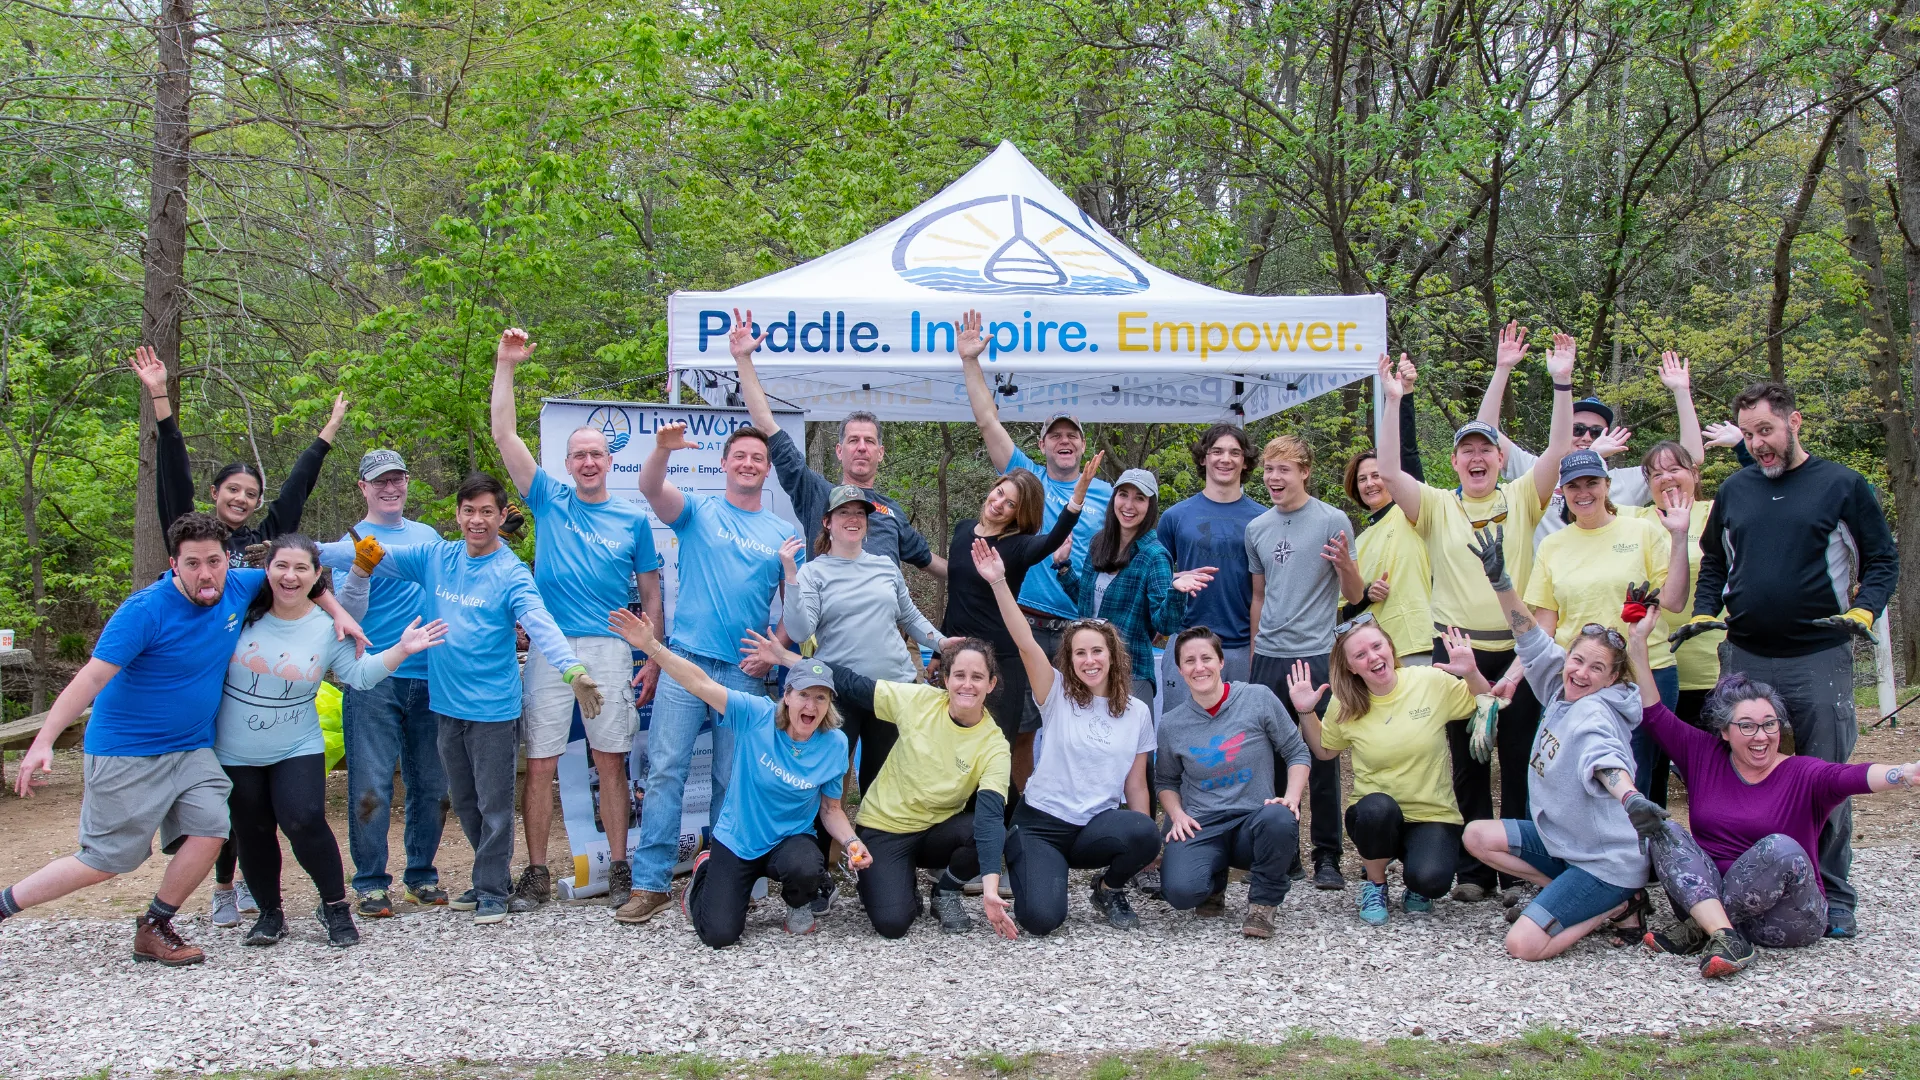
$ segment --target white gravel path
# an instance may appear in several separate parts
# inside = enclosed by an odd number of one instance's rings
[[[1082,894],[1067,927],[1049,938],[1002,942],[985,930],[949,939],[923,919],[905,941],[882,941],[845,897],[815,937],[791,940],[778,930],[778,903],[761,903],[740,946],[717,953],[702,946],[675,910],[640,928],[618,926],[603,907],[552,906],[497,927],[474,927],[467,916],[444,911],[362,923],[363,945],[336,952],[310,918],[295,919],[289,940],[271,949],[241,948],[239,931],[216,931],[197,918],[183,928],[211,953],[205,966],[173,971],[129,961],[130,921],[12,919],[0,925],[0,1077],[70,1076],[106,1068],[122,1073],[563,1058],[667,1050],[736,1058],[786,1052],[969,1056],[991,1051],[1095,1052],[1226,1039],[1278,1041],[1297,1028],[1364,1039],[1411,1035],[1492,1041],[1547,1024],[1590,1035],[1743,1024],[1790,1027],[1867,1016],[1897,1021],[1919,1017],[1920,846],[1859,850],[1854,871],[1865,895],[1858,941],[1767,954],[1734,981],[1706,983],[1689,961],[1586,942],[1556,961],[1530,966],[1504,957],[1498,904],[1440,904],[1435,918],[1367,929],[1352,912],[1353,893],[1291,892],[1276,939],[1261,944],[1238,937],[1245,886],[1230,891],[1228,919],[1206,922],[1142,900],[1142,929],[1126,935],[1092,923]]]

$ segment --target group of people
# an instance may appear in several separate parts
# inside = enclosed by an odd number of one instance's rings
[[[1803,450],[1791,391],[1763,382],[1733,401],[1734,422],[1701,430],[1684,360],[1662,359],[1680,428],[1629,469],[1608,465],[1630,438],[1603,401],[1572,398],[1573,341],[1557,335],[1544,363],[1554,394],[1548,446],[1535,458],[1499,432],[1506,382],[1527,357],[1526,329],[1506,327],[1480,415],[1454,432],[1450,488],[1429,485],[1413,439],[1415,364],[1382,356],[1378,376],[1391,421],[1344,469],[1344,490],[1366,524],[1314,496],[1314,450],[1295,434],[1255,447],[1240,426],[1214,425],[1191,448],[1203,490],[1161,512],[1157,477],[1136,467],[1106,483],[1079,421],[1064,411],[1041,425],[1036,460],[999,421],[977,311],[958,321],[957,349],[996,482],[939,556],[878,484],[885,451],[877,418],[856,411],[839,426],[839,485],[814,470],[774,416],[753,364],[763,340],[749,313],[736,312],[729,340],[750,422],[724,439],[722,495],[694,495],[668,483],[671,455],[692,447],[683,424],[661,426],[637,482],[647,509],[676,534],[678,591],[669,623],[647,511],[607,490],[613,452],[593,427],[567,437],[564,481],[542,469],[517,432],[513,376],[535,347],[517,328],[500,335],[492,393],[491,436],[535,530],[531,568],[500,540],[513,500],[499,479],[475,473],[456,492],[457,540],[406,517],[409,471],[394,450],[370,450],[357,470],[367,515],[339,541],[318,544],[296,531],[345,404],[299,462],[259,527],[264,478],[245,464],[222,469],[199,513],[161,365],[143,348],[133,361],[160,421],[160,498],[172,569],[118,608],[22,762],[15,787],[26,796],[52,766],[52,741],[89,706],[80,850],[0,892],[0,918],[141,865],[157,832],[173,860],[135,935],[134,957],[174,965],[204,959],[170,922],[212,868],[216,926],[256,913],[246,943],[269,946],[284,936],[279,833],[315,884],[329,941],[356,942],[355,918],[394,915],[387,840],[396,768],[406,784],[404,902],[469,911],[484,925],[547,903],[554,776],[577,714],[599,775],[625,778],[640,705],[652,704],[638,836],[629,846],[630,785],[601,784],[612,917],[641,924],[671,906],[685,785],[698,734],[713,730],[713,824],[679,901],[707,945],[739,941],[757,878],[778,880],[789,933],[810,933],[835,902],[841,859],[876,932],[900,938],[928,908],[946,932],[971,930],[970,891],[999,935],[1050,934],[1069,918],[1069,870],[1092,870],[1091,907],[1113,928],[1139,924],[1130,893],[1218,918],[1231,869],[1250,875],[1242,934],[1273,937],[1292,882],[1343,890],[1343,827],[1359,856],[1358,918],[1374,926],[1390,920],[1389,866],[1400,863],[1402,913],[1428,915],[1437,901],[1504,901],[1511,956],[1545,960],[1589,934],[1697,957],[1709,977],[1741,970],[1755,951],[1854,934],[1848,797],[1911,783],[1916,765],[1852,765],[1851,637],[1867,635],[1899,572],[1890,532],[1865,479]],[[343,685],[353,893],[326,814],[315,694],[327,672]],[[448,807],[475,851],[470,889],[450,898],[434,864]],[[1707,445],[1734,447],[1746,463],[1707,501],[1698,488]],[[938,620],[917,609],[906,566],[946,581]],[[1688,782],[1691,832],[1665,813],[1668,768]],[[767,505],[767,479],[778,478],[808,536]],[[1655,929],[1647,894],[1656,875],[1677,919]],[[518,791],[528,861],[512,874]],[[1342,800],[1341,753],[1351,755],[1352,793]],[[1257,467],[1268,505],[1245,492]]]

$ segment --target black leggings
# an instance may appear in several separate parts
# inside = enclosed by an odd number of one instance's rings
[[[237,843],[230,835],[223,845],[217,857],[215,872],[215,885],[221,887],[231,887],[234,881],[238,855]]]
[[[1345,812],[1346,828],[1362,860],[1399,859],[1403,865],[1403,876],[1408,890],[1430,899],[1443,896],[1452,888],[1463,825],[1441,822],[1405,822],[1400,806],[1391,796],[1375,791],[1355,801]]]
[[[1501,794],[1499,818],[1525,820],[1530,817],[1528,797],[1528,764],[1542,709],[1528,682],[1522,678],[1510,705],[1500,708],[1495,735],[1495,760],[1499,769]],[[1482,763],[1471,758],[1466,721],[1449,722],[1446,729],[1452,760],[1452,783],[1459,811],[1469,821],[1495,818],[1492,794],[1492,763]],[[1456,852],[1457,877],[1462,884],[1474,884],[1490,892],[1496,889],[1496,872],[1473,857],[1461,843]],[[1494,652],[1473,650],[1478,670],[1491,683],[1499,680],[1516,657],[1512,650]],[[1497,876],[1499,888],[1518,883],[1520,879],[1502,874]],[[1435,663],[1446,661],[1443,646],[1436,642]]]
[[[1068,904],[1068,869],[1104,870],[1102,879],[1110,889],[1121,889],[1160,852],[1161,840],[1157,826],[1147,815],[1125,808],[1113,808],[1095,815],[1084,825],[1077,826],[1022,804],[1013,813],[1013,829],[1006,841],[1006,862],[1015,899],[1014,918],[1022,929],[1041,937],[1058,928],[1066,919]]]
[[[224,766],[232,784],[229,807],[241,870],[263,914],[280,910],[282,905],[281,876],[282,857],[276,830],[285,834],[297,861],[313,881],[323,904],[339,903],[345,899],[344,871],[337,842],[326,820],[324,754],[293,757],[267,766]]]
[[[819,894],[825,873],[825,859],[811,836],[799,835],[786,837],[768,853],[749,859],[740,857],[716,839],[688,904],[689,917],[702,941],[713,948],[723,948],[735,944],[742,934],[754,884],[758,877],[769,876],[781,882],[783,900],[789,908],[810,905]]]
[[[916,869],[944,869],[962,883],[981,873],[974,837],[974,813],[963,811],[919,833],[897,834],[864,827],[857,828],[857,835],[868,847],[873,859],[872,866],[859,872],[857,891],[876,931],[886,938],[903,938],[920,912]]]
[[[850,748],[859,744],[859,761],[858,776],[860,788],[863,795],[870,790],[898,738],[898,728],[894,723],[877,718],[871,711],[850,700],[838,700],[835,705],[842,718],[842,728]]]

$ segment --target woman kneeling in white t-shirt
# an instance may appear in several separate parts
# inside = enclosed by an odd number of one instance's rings
[[[1014,920],[1027,932],[1044,936],[1061,926],[1068,911],[1068,869],[1102,870],[1092,886],[1091,901],[1113,927],[1131,929],[1140,923],[1125,897],[1125,884],[1160,853],[1160,836],[1148,810],[1147,762],[1156,744],[1150,707],[1131,695],[1131,663],[1115,628],[1103,619],[1080,619],[1065,628],[1057,662],[1040,648],[1008,585],[1001,556],[983,541],[975,540],[973,556],[980,578],[989,582],[1020,657],[1042,717],[1036,764],[1006,842],[1006,858],[1015,899]]]

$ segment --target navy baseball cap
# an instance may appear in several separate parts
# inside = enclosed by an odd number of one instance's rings
[[[1573,479],[1588,477],[1609,479],[1609,473],[1603,460],[1598,453],[1590,449],[1576,449],[1566,454],[1560,463],[1558,476],[1559,484],[1564,485]]]
[[[1574,413],[1589,412],[1597,414],[1603,417],[1606,426],[1611,427],[1615,426],[1615,414],[1612,409],[1596,397],[1589,396],[1574,402],[1572,409]]]

